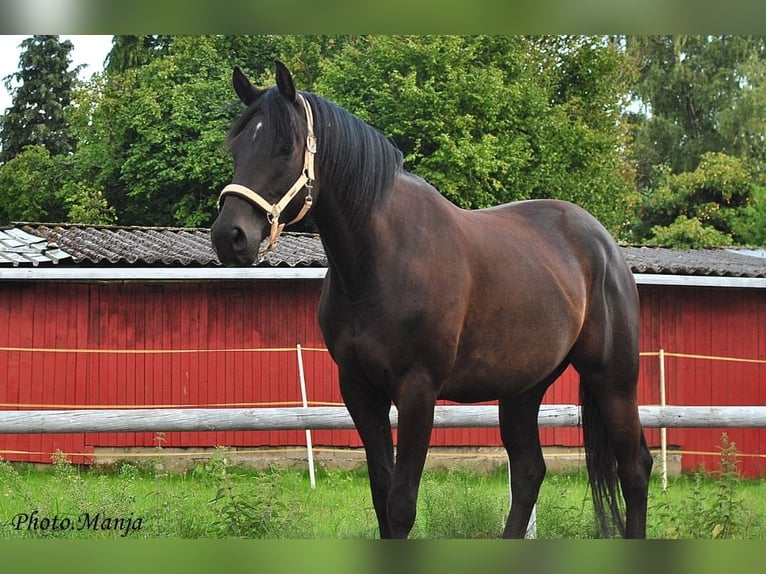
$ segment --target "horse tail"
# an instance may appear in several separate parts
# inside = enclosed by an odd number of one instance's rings
[[[602,409],[586,381],[580,381],[580,398],[583,434],[587,471],[597,521],[602,537],[612,538],[616,532],[624,538],[625,532],[625,521],[622,500],[620,495],[616,460]]]

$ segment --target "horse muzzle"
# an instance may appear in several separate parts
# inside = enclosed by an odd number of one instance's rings
[[[221,212],[211,228],[211,241],[220,262],[227,266],[251,266],[258,258],[260,242],[268,235],[269,225],[261,213],[256,214],[254,209],[243,200],[236,198],[230,198],[227,202],[235,203],[240,200],[243,205],[239,206],[239,210],[234,209],[232,205],[223,207]],[[247,217],[234,213],[240,210],[250,212]]]

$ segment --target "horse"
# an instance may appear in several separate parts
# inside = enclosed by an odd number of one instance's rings
[[[311,212],[329,263],[320,296],[317,319],[327,347],[338,368],[340,391],[365,449],[372,501],[381,538],[407,538],[415,522],[418,491],[432,432],[435,404],[440,398],[458,402],[498,401],[500,434],[508,455],[511,474],[511,506],[502,535],[507,538],[523,538],[546,471],[538,430],[538,411],[545,392],[570,363],[579,374],[583,437],[590,486],[600,535],[645,538],[649,474],[652,466],[637,407],[639,305],[637,289],[631,272],[612,236],[590,213],[571,203],[550,199],[526,200],[479,210],[465,210],[454,205],[425,180],[404,170],[402,153],[382,133],[344,109],[314,93],[298,91],[288,67],[276,61],[276,85],[258,89],[238,67],[233,70],[232,84],[245,109],[232,125],[227,141],[234,163],[232,182],[219,193],[219,213],[211,228],[211,241],[221,263],[245,267],[275,245],[283,228]],[[392,404],[398,409],[396,457],[389,414]]]

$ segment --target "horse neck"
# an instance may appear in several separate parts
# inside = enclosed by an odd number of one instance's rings
[[[349,286],[368,278],[374,261],[375,236],[370,224],[377,214],[384,213],[392,190],[401,172],[402,154],[381,133],[341,108],[317,97],[310,96],[316,120],[318,154],[318,162],[315,168],[317,176],[317,200],[313,209],[313,217],[319,229],[331,268]]]
[[[351,293],[364,279],[369,277],[373,265],[374,239],[372,231],[368,225],[361,224],[354,214],[345,209],[342,203],[325,190],[319,196],[313,211],[312,217],[318,229],[328,261],[329,268],[340,279],[344,292]]]

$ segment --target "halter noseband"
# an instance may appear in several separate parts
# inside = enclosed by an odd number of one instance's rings
[[[316,153],[316,139],[313,128],[313,114],[308,101],[298,92],[297,97],[303,105],[307,120],[307,135],[304,153],[304,167],[299,177],[293,185],[277,203],[271,204],[260,195],[244,185],[232,183],[224,187],[218,198],[218,206],[220,210],[221,199],[226,195],[237,195],[251,202],[265,211],[271,227],[268,246],[259,252],[264,253],[269,252],[275,248],[279,237],[285,226],[298,222],[306,215],[313,205],[312,186],[315,179],[314,170],[314,157]],[[280,215],[300,190],[307,187],[307,192],[304,202],[298,215],[286,224],[279,222]]]

